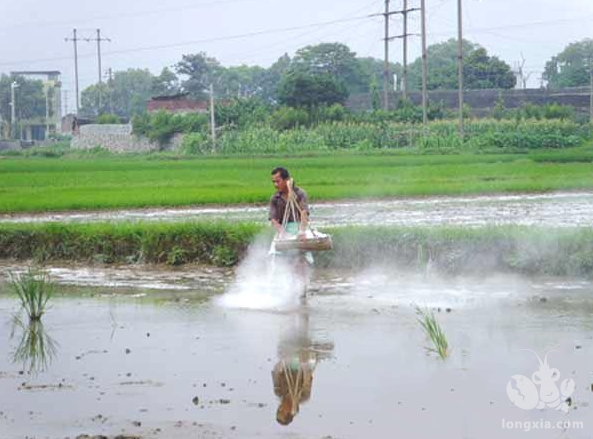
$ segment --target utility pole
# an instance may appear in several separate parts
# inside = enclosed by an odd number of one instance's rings
[[[113,106],[113,95],[112,97],[113,92],[112,73],[112,68],[108,68],[107,73],[108,71],[108,83],[109,101],[110,113],[114,115]]]
[[[19,88],[19,84],[15,81],[14,80],[11,84],[11,125],[12,137],[14,138],[16,135],[16,110],[15,105],[16,107],[15,98],[15,88]],[[20,139],[20,134],[19,137]]]
[[[462,0],[457,0],[458,8],[458,76],[458,87],[459,119],[459,135],[462,140],[464,135],[463,120],[463,51],[462,28]]]
[[[421,0],[421,23],[422,45],[422,100],[423,120],[423,124],[426,128],[427,120],[427,68],[426,61],[427,63],[426,46],[426,31],[425,14],[426,16],[425,0]]]
[[[99,82],[98,91],[98,113],[102,112],[101,111],[102,105],[102,79],[101,56],[101,41],[112,41],[108,38],[101,38],[101,29],[96,29],[96,37],[94,40],[97,42],[98,71],[98,84]],[[86,38],[88,39],[84,40],[88,42],[94,39]]]
[[[384,71],[383,94],[383,106],[384,110],[389,110],[389,75],[390,77],[389,68],[389,42],[397,38],[404,38],[404,56],[407,57],[406,51],[407,49],[407,44],[406,37],[410,35],[407,32],[407,13],[412,11],[419,10],[419,8],[415,8],[407,9],[407,0],[404,1],[404,10],[394,11],[389,11],[389,0],[385,0],[385,12],[381,14],[372,14],[371,17],[374,16],[383,15],[385,20],[385,25],[384,48],[385,53],[384,58]],[[395,14],[403,14],[406,25],[403,35],[389,37],[389,17]],[[404,65],[405,67],[405,60]]]
[[[211,82],[210,87],[210,120],[211,124],[212,146],[212,152],[216,154],[216,130],[215,126],[214,103],[214,94],[213,85]]]
[[[590,83],[590,123],[592,123],[593,125],[593,67],[592,58],[589,58],[589,63]]]
[[[388,100],[389,90],[389,14],[389,0],[385,0],[385,5],[384,20],[385,24],[384,57],[384,79],[383,90],[384,94],[383,105],[385,111],[389,111],[389,104]]]
[[[68,114],[68,90],[64,90],[64,114]]]
[[[78,72],[77,41],[80,41],[77,37],[77,30],[73,29],[73,38],[65,38],[65,41],[73,41],[74,47],[75,74],[75,92],[76,96],[75,100],[76,106],[76,115],[78,115],[79,109],[79,89]]]
[[[418,34],[409,34],[407,30],[408,29],[407,20],[407,16],[409,12],[418,11],[421,9],[419,8],[407,8],[407,0],[403,0],[403,9],[400,11],[391,12],[394,13],[401,13],[403,17],[403,34],[396,36],[390,38],[390,40],[398,38],[403,38],[403,65],[401,83],[402,97],[407,100],[407,37]]]
[[[46,126],[45,139],[48,139],[47,138],[50,133],[50,125],[49,121],[50,113],[49,106],[50,108],[49,93],[49,85],[44,83],[43,90],[44,90],[45,98],[45,107],[46,113],[45,120]]]
[[[407,0],[403,0],[403,59],[402,80],[401,84],[402,94],[403,99],[406,100],[407,98],[407,35],[407,16],[408,12],[407,7]]]

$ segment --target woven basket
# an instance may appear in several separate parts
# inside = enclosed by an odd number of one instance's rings
[[[332,249],[332,241],[330,235],[323,235],[325,236],[308,238],[304,240],[298,239],[276,239],[275,244],[276,250],[281,251],[295,250],[308,251],[324,251]]]

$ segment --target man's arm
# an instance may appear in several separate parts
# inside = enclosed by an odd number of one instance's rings
[[[271,218],[271,224],[274,228],[276,230],[277,234],[281,236],[283,232],[283,230],[282,226],[277,219],[273,218],[272,220]]]
[[[270,197],[270,202],[269,219],[271,223],[271,224],[274,228],[279,236],[281,236],[283,231],[282,225],[280,223],[278,219],[279,215],[278,214],[276,201],[274,196]]]

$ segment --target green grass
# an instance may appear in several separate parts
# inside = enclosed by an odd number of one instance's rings
[[[140,262],[176,265],[191,262],[207,263],[222,266],[234,265],[243,254],[254,236],[261,231],[262,226],[248,223],[187,222],[189,223],[123,223],[61,224],[57,223],[39,224],[0,224],[0,258],[33,259],[41,263],[51,260],[62,260],[83,261],[95,263],[133,263]]]
[[[432,347],[426,347],[427,351],[436,353],[440,358],[442,360],[446,359],[449,353],[449,348],[447,339],[442,328],[436,319],[435,314],[427,309],[421,309],[418,305],[414,305],[414,308],[417,315],[417,320],[423,329],[426,335],[432,344]]]
[[[46,309],[47,303],[51,298],[53,294],[53,285],[47,273],[41,270],[29,268],[27,271],[19,274],[10,274],[11,285],[19,300],[21,305],[21,309],[27,313],[30,321],[37,321],[41,319]]]
[[[593,150],[590,146],[565,150],[541,151],[523,154],[486,154],[424,155],[401,151],[377,154],[336,153],[331,155],[272,157],[216,157],[179,159],[168,156],[100,157],[91,159],[53,158],[5,158],[0,160],[0,212],[39,211],[118,208],[204,204],[265,203],[274,189],[269,182],[270,169],[279,165],[287,167],[299,185],[306,189],[312,201],[350,198],[515,192],[538,192],[562,189],[578,189],[593,188]]]
[[[316,267],[356,269],[373,266],[423,273],[429,271],[438,273],[483,275],[495,272],[503,272],[554,276],[593,277],[593,228],[560,228],[505,226],[469,228],[459,227],[420,227],[354,226],[322,230],[332,235],[333,250],[316,253]],[[158,263],[176,265],[195,262],[225,266],[235,265],[244,257],[249,246],[260,232],[266,233],[271,242],[272,232],[270,227],[252,223],[206,222],[181,223],[0,224],[0,257],[21,260],[33,259],[40,263],[55,260],[91,263]]]

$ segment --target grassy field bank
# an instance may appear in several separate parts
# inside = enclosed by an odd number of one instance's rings
[[[556,229],[527,227],[440,228],[370,227],[350,227],[324,230],[333,234],[334,250],[317,254],[316,267],[334,267],[357,269],[376,265],[420,271],[430,269],[446,273],[489,273],[493,271],[514,272],[528,274],[586,276],[593,276],[593,228]],[[173,265],[195,262],[231,267],[239,262],[256,236],[262,232],[267,240],[272,238],[269,228],[250,223],[216,223],[194,222],[161,224],[149,223],[77,224],[0,225],[0,257],[21,260],[33,259],[38,263],[60,260],[94,263],[162,263]]]
[[[279,165],[287,167],[312,200],[346,199],[350,198],[510,192],[539,192],[552,190],[593,188],[593,147],[587,146],[562,150],[539,150],[522,154],[490,154],[420,155],[402,151],[370,154],[338,153],[310,156],[264,157],[211,157],[184,159],[163,156],[101,157],[85,159],[51,158],[4,158],[0,160],[0,212],[71,210],[203,204],[265,203],[274,189],[269,181],[270,169]]]

